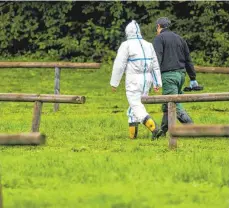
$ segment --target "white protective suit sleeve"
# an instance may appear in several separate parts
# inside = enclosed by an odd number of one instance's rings
[[[110,85],[114,87],[118,87],[118,86],[125,71],[129,55],[128,49],[128,45],[127,42],[123,42],[120,46],[118,50],[118,52],[113,65],[113,69],[111,78],[110,83]]]
[[[153,87],[162,87],[162,83],[161,76],[160,68],[157,57],[156,53],[152,44],[151,43],[152,51],[153,58],[152,61],[152,71],[153,83]]]

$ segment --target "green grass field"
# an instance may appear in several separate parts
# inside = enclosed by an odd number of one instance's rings
[[[47,143],[43,146],[0,146],[0,163],[1,181],[3,188],[3,198],[4,208],[42,208],[46,207],[59,208],[67,207],[71,208],[82,207],[141,208],[160,208],[169,207],[184,208],[188,207],[195,208],[229,208],[229,140],[224,138],[178,139],[178,148],[175,152],[168,149],[168,137],[155,141],[151,141],[149,132],[141,125],[138,140],[129,140],[126,112],[128,105],[125,95],[124,80],[119,87],[117,93],[112,93],[110,85],[111,66],[104,64],[100,70],[77,70],[63,69],[61,73],[61,94],[85,95],[87,99],[85,105],[61,104],[59,112],[53,113],[53,104],[44,104],[41,119],[40,131],[47,135]],[[0,69],[1,80],[0,85],[0,92],[53,94],[54,78],[54,69]],[[0,102],[0,133],[30,132],[31,127],[33,103],[20,103]],[[229,107],[228,102],[211,102],[207,103],[188,103],[184,105],[196,124],[229,124]],[[229,86],[229,75],[211,74],[198,74],[197,79],[199,83],[205,87],[203,92],[228,92]],[[162,116],[160,105],[146,105],[148,110],[159,124]],[[188,77],[185,86],[189,85]]]

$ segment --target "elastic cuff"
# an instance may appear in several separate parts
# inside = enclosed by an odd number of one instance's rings
[[[144,119],[142,123],[145,125],[145,124],[149,118],[151,118],[148,114]]]
[[[130,125],[128,126],[139,126],[137,125],[141,123],[137,122],[133,122],[128,124]]]

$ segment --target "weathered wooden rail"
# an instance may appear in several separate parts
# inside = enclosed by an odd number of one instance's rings
[[[228,101],[229,99],[229,93],[225,92],[226,93],[209,93],[195,94],[191,94],[173,95],[164,95],[148,96],[142,97],[142,102],[146,104],[159,104],[171,102],[183,102],[181,103],[188,102],[203,102],[222,101]]]
[[[45,144],[46,138],[47,137],[43,134],[36,132],[32,133],[28,133],[12,134],[0,134],[0,145],[38,145]]]
[[[196,72],[207,73],[218,73],[229,74],[229,68],[227,67],[208,67],[198,66],[193,67],[195,68]]]
[[[202,137],[212,137],[216,136],[223,137],[228,137],[229,135],[229,125],[217,125],[211,126],[213,125],[186,125],[182,126],[175,126],[170,129],[170,131],[173,136],[190,137],[197,137],[195,136]]]
[[[61,68],[65,68],[92,69],[92,68],[95,69],[100,68],[100,63],[82,63],[64,62],[0,62],[0,68],[56,68],[54,67]],[[228,74],[229,72],[229,68],[227,67],[210,67],[198,66],[194,66],[197,72],[208,73],[224,73]]]
[[[81,63],[63,62],[0,62],[0,68],[53,68],[57,67],[60,68],[70,68],[87,69],[93,69],[100,68],[100,63]]]
[[[32,126],[31,131],[34,132],[39,132],[40,121],[41,119],[41,115],[43,103],[59,103],[78,104],[83,104],[87,101],[86,100],[85,96],[71,95],[66,95],[38,94],[28,94],[10,93],[0,93],[0,101],[7,102],[34,102],[34,108],[33,113]]]
[[[71,95],[64,95],[46,94],[31,94],[13,93],[0,93],[0,101],[6,101],[11,102],[9,101],[16,102],[35,102],[35,101],[51,103],[65,103],[80,104],[84,104],[86,100],[85,96]]]
[[[101,65],[100,63],[82,63],[62,62],[0,62],[0,68],[55,68],[54,90],[54,94],[59,95],[60,93],[60,80],[61,68],[66,68],[85,69],[99,69]],[[59,102],[55,102],[57,103],[54,103],[54,111],[58,111],[59,109]]]
[[[229,137],[229,125],[200,125],[188,124],[180,126],[176,126],[176,102],[208,102],[225,101],[229,101],[229,93],[204,93],[202,94],[197,94],[175,95],[166,95],[152,96],[148,96],[142,97],[142,103],[147,104],[153,104],[168,103],[168,131],[170,136],[169,141],[169,148],[177,148],[177,137]]]

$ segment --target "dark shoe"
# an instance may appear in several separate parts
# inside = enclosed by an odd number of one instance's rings
[[[166,137],[166,131],[165,133],[162,129],[162,132],[161,137]]]
[[[152,132],[152,140],[156,140],[157,139],[164,133],[161,129],[157,128]]]

